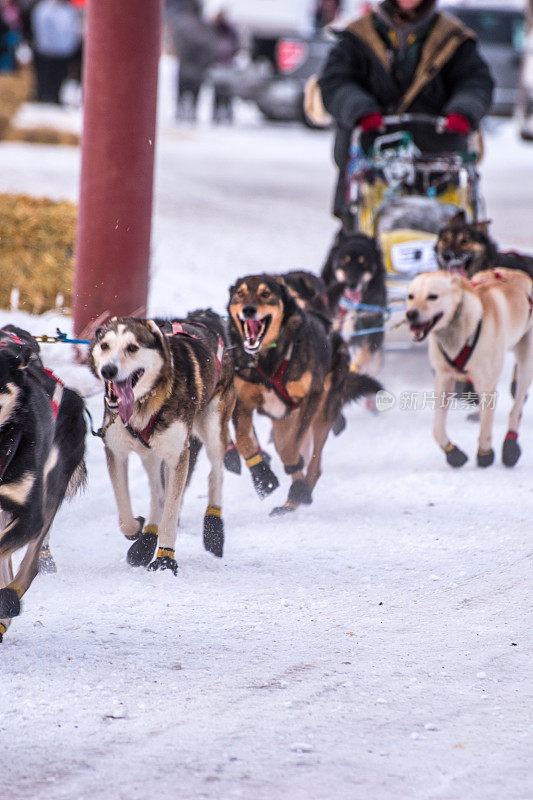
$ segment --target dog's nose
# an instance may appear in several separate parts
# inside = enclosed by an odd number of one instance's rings
[[[257,308],[256,307],[251,305],[248,305],[243,307],[242,312],[243,317],[248,318],[254,318],[257,312]]]
[[[408,321],[410,322],[414,322],[418,319],[419,315],[419,311],[416,309],[412,309],[408,311],[407,310],[406,316]]]
[[[102,377],[106,380],[113,380],[116,376],[118,371],[117,367],[113,364],[107,364],[102,367],[101,372]]]
[[[441,257],[443,261],[447,263],[448,262],[453,260],[454,256],[454,252],[450,250],[446,250],[441,253]]]

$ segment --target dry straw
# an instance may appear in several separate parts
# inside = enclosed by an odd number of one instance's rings
[[[0,307],[6,309],[12,306],[12,292],[18,299],[18,308],[32,313],[39,314],[56,307],[58,295],[62,295],[65,306],[70,307],[72,295],[73,255],[76,220],[76,206],[69,202],[54,202],[45,198],[40,199],[22,195],[0,194]]]

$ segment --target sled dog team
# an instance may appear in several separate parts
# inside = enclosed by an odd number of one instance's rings
[[[352,364],[346,341],[352,317],[343,313],[343,299],[371,304],[375,326],[365,321],[365,328],[378,327],[383,316],[375,309],[385,304],[385,276],[379,247],[368,236],[336,237],[321,278],[308,272],[250,275],[238,279],[230,289],[227,321],[208,309],[193,312],[183,319],[113,318],[97,329],[90,347],[90,367],[104,387],[104,419],[100,430],[118,511],[120,530],[129,542],[128,564],[178,573],[174,548],[183,496],[202,445],[209,459],[208,498],[203,527],[204,548],[217,557],[223,556],[222,491],[224,468],[240,473],[243,459],[259,497],[265,498],[280,485],[253,427],[255,413],[271,418],[273,443],[291,484],[285,502],[271,510],[271,516],[283,516],[310,502],[321,471],[322,449],[331,430],[338,435],[344,427],[343,407],[349,402],[376,394],[382,388],[372,375],[378,370],[383,335],[380,331],[361,337],[361,346]],[[85,483],[85,425],[83,400],[43,366],[36,341],[26,332],[8,324],[0,333],[0,557],[0,639],[21,609],[21,599],[39,571],[56,570],[48,546],[48,532],[61,502]],[[437,396],[450,393],[456,380],[470,381],[477,393],[494,393],[507,349],[515,353],[514,401],[502,453],[503,463],[512,467],[519,458],[518,431],[524,401],[533,376],[532,299],[533,282],[524,261],[493,269],[479,256],[476,236],[464,219],[458,219],[440,234],[436,249],[442,271],[418,275],[409,288],[406,318],[415,342],[428,338]],[[134,517],[128,488],[127,469],[129,453],[137,453],[147,473],[151,502],[145,517]],[[460,467],[468,458],[447,436],[445,404],[436,404],[434,434],[450,465]],[[492,430],[494,408],[481,407],[478,465],[485,467],[493,463]],[[11,554],[27,544],[27,551],[14,575]],[[464,252],[475,251],[477,268]]]

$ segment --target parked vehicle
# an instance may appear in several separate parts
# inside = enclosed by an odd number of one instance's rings
[[[480,52],[490,66],[496,85],[491,113],[496,115],[509,116],[513,115],[518,99],[521,64],[525,39],[526,21],[526,5],[522,0],[506,0],[506,2],[481,2],[477,0],[462,0],[462,2],[447,3],[442,5],[443,10],[457,17],[476,33],[479,40]]]
[[[521,76],[517,109],[517,115],[520,134],[521,138],[525,141],[533,141],[533,0],[530,0],[527,27],[528,31],[526,37],[522,62]]]
[[[304,109],[304,93],[306,82],[310,76],[319,72],[326,58],[333,41],[331,35],[324,32],[319,32],[310,38],[295,36],[281,38],[275,43],[274,58],[274,69],[269,78],[260,85],[254,99],[264,116],[271,120],[308,122]]]

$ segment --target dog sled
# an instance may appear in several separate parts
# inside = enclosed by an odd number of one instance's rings
[[[352,231],[358,231],[377,238],[381,246],[389,285],[412,279],[418,273],[437,269],[434,246],[438,233],[458,211],[464,211],[469,221],[478,221],[483,212],[477,168],[481,148],[473,146],[469,153],[443,153],[432,155],[422,153],[416,146],[410,131],[395,130],[376,137],[371,153],[365,153],[359,145],[354,148],[347,172],[346,188],[347,216],[351,221]],[[444,119],[430,115],[405,113],[400,115],[386,116],[384,121],[387,128],[397,128],[408,123],[420,123],[434,126],[438,132],[443,130]]]

